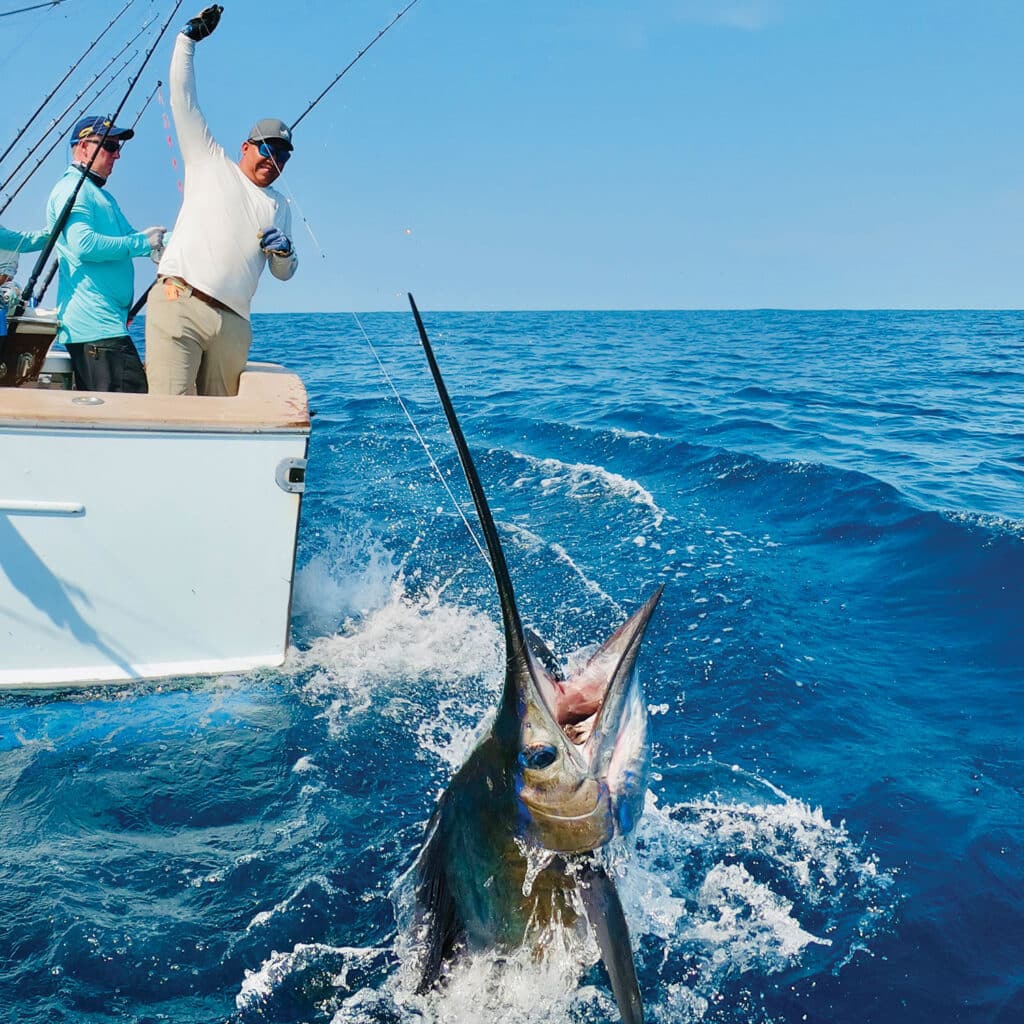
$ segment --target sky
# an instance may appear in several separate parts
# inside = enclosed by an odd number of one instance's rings
[[[403,310],[410,290],[425,309],[1021,308],[1024,264],[1024,3],[1015,0],[601,0],[419,0],[304,119],[280,187],[291,203],[300,270],[290,283],[264,276],[254,304],[255,312]],[[221,25],[196,51],[199,99],[216,138],[233,154],[259,116],[293,119],[400,10],[405,0],[227,0]],[[65,0],[57,7],[0,18],[4,94],[0,138],[5,149],[40,101],[127,0]],[[144,113],[109,185],[133,226],[172,225],[179,205],[180,155],[162,120],[168,113],[166,84]],[[136,0],[0,168],[6,173],[47,123],[150,17],[165,21],[174,3]],[[68,149],[62,143],[2,217],[8,228],[41,227],[47,193],[64,169]],[[174,30],[199,10],[182,7],[125,105],[120,123],[133,121],[158,79],[165,82]],[[97,113],[112,113],[127,87],[127,76],[94,105]],[[136,263],[139,293],[154,277],[151,262]],[[1,15],[40,0],[0,0]]]

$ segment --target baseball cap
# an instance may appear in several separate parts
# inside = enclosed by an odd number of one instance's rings
[[[133,129],[113,126],[110,120],[101,116],[88,116],[81,119],[75,126],[70,136],[70,145],[75,145],[80,141],[93,135],[103,136],[105,134],[107,138],[127,140],[133,138],[135,133]]]
[[[256,122],[250,130],[248,138],[254,142],[275,141],[283,143],[288,150],[292,150],[291,131],[287,125],[279,119],[273,118],[264,118]]]

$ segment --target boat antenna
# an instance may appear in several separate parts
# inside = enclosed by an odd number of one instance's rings
[[[86,91],[110,68],[152,23],[150,18],[143,26],[101,70],[82,88],[61,113],[52,119],[50,125],[33,146],[28,151],[16,167],[8,173],[5,179],[0,185],[0,190],[6,189],[10,183],[32,155],[36,152],[43,142],[58,125]],[[129,59],[128,64],[134,59],[138,51],[135,51]]]
[[[0,156],[0,163],[6,158],[50,100],[112,27],[124,14],[135,0],[129,0],[126,4],[87,48],[40,104],[11,142]],[[13,11],[8,13],[14,14],[20,12]]]
[[[419,0],[411,0],[408,4],[383,28],[376,35],[363,49],[359,51],[346,67],[342,69],[328,85],[305,109],[294,121],[290,123],[290,127],[293,132],[296,127],[376,42],[386,34],[394,24],[416,4]]]
[[[57,238],[66,225],[78,196],[91,168],[116,121],[167,29],[176,16],[183,0],[177,0],[172,11],[146,54],[138,71],[131,80],[117,108],[110,117],[87,165],[82,168],[78,181],[51,230],[49,239],[39,256],[24,290],[12,315],[12,319],[21,316],[31,301],[36,282],[55,246]]]
[[[4,203],[0,208],[1,217],[20,192],[31,179],[39,168],[56,148],[65,141],[63,135],[64,128],[62,128],[56,139],[47,149],[19,185],[9,195]],[[108,81],[97,90],[87,104],[79,109],[76,118],[84,116],[86,112],[124,72],[136,57],[139,51],[135,51],[116,72],[112,75]],[[10,177],[2,186],[6,187],[10,181]]]

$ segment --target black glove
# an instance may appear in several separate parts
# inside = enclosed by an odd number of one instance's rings
[[[204,9],[197,17],[190,19],[182,31],[186,36],[197,42],[206,38],[214,31],[218,24],[224,7],[215,4]]]

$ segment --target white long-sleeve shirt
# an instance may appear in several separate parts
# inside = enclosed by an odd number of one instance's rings
[[[198,104],[193,63],[195,41],[179,33],[173,52],[169,78],[171,108],[185,169],[183,203],[158,269],[161,275],[180,277],[197,289],[214,297],[248,320],[259,277],[269,260],[272,274],[283,281],[293,276],[297,267],[296,255],[266,257],[260,246],[259,233],[273,226],[291,238],[291,216],[286,200],[272,187],[261,188],[251,181],[212,136]]]

